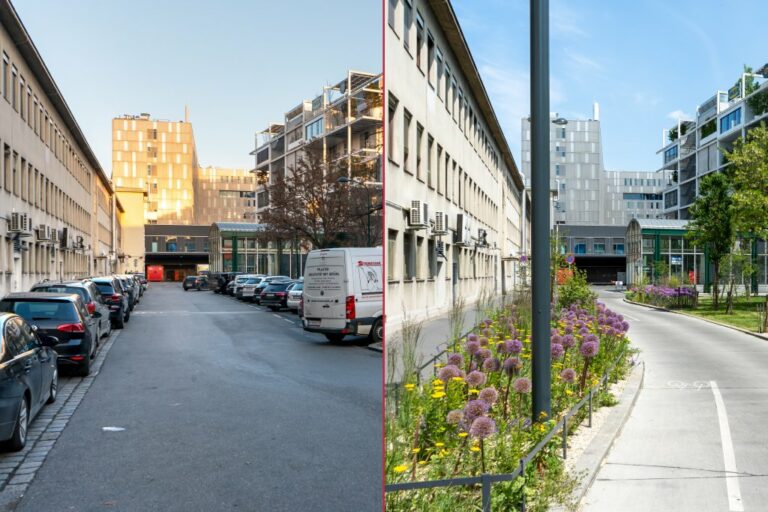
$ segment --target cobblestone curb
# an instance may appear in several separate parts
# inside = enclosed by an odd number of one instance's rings
[[[29,427],[26,448],[18,452],[0,454],[0,510],[7,511],[14,510],[26,491],[27,487],[34,477],[95,379],[98,375],[107,355],[121,331],[113,331],[92,363],[90,376],[84,378],[74,377],[60,378],[58,395],[56,402],[44,407]]]

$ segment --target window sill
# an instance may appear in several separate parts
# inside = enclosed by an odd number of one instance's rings
[[[400,282],[399,280],[395,279],[390,279],[386,282],[391,285],[392,284],[399,284]]]
[[[415,281],[414,278],[405,278],[401,281],[404,283],[411,283]]]
[[[388,162],[395,166],[399,168],[400,167],[399,163],[390,157],[388,156],[387,158]]]
[[[424,278],[417,278],[416,277],[415,282],[420,283],[422,283],[426,281],[426,279]]]

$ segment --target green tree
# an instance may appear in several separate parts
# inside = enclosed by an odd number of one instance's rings
[[[735,227],[740,233],[751,234],[763,239],[768,239],[768,129],[764,122],[760,126],[749,131],[745,139],[739,139],[735,142],[733,150],[724,154],[729,164],[729,175],[733,190],[733,205],[734,211],[733,218]]]
[[[734,243],[735,236],[732,215],[732,199],[730,191],[730,183],[728,177],[722,173],[714,173],[705,177],[701,182],[699,196],[689,210],[691,218],[688,224],[688,230],[687,239],[698,247],[707,249],[710,260],[714,266],[713,281],[713,308],[718,309],[720,269],[723,258],[729,256]]]

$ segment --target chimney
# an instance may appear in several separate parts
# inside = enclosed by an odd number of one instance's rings
[[[599,106],[598,102],[594,102],[593,105],[593,120],[598,121],[599,121],[599,116],[600,112],[599,110]]]
[[[184,108],[185,116],[185,123],[189,123],[189,110],[187,105],[186,104]]]

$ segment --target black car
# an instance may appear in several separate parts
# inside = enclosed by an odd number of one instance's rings
[[[14,451],[22,450],[26,443],[29,423],[39,412],[45,404],[54,402],[57,396],[58,386],[57,353],[50,347],[58,343],[58,339],[36,333],[29,323],[19,316],[11,313],[0,313],[0,440],[4,449]]]
[[[190,275],[185,277],[182,283],[182,288],[183,286],[184,291],[188,291],[190,289],[196,289],[198,280],[198,278],[199,277]]]
[[[104,277],[97,277],[91,279],[98,287],[103,299],[110,307],[110,318],[114,327],[122,329],[125,322],[129,321],[130,317],[130,309],[128,299],[128,294],[124,292],[120,280],[113,276],[108,276]]]
[[[115,276],[121,283],[123,291],[127,292],[129,301],[129,307],[132,312],[135,306],[139,301],[139,292],[138,290],[139,286],[130,275],[116,275]]]
[[[31,288],[30,292],[44,292],[62,294],[79,294],[86,306],[86,308],[91,315],[98,311],[101,315],[98,319],[99,337],[102,338],[109,335],[112,329],[112,323],[110,319],[110,306],[104,300],[98,287],[94,282],[87,281],[77,281],[55,282],[50,281],[37,284]]]
[[[80,296],[75,294],[62,294],[38,292],[19,292],[9,294],[0,301],[0,312],[15,313],[37,328],[38,333],[58,338],[59,342],[54,348],[57,352],[59,365],[63,367],[73,367],[81,377],[90,374],[91,361],[95,356],[99,344],[97,323],[100,315],[97,311],[93,316],[89,314]]]
[[[290,281],[274,281],[268,284],[266,288],[261,292],[259,301],[260,305],[269,307],[271,310],[276,311],[287,306],[288,293],[287,288],[293,283]]]

